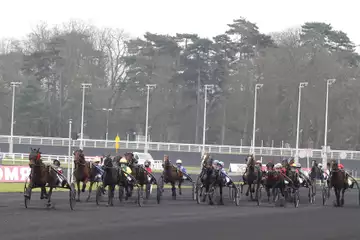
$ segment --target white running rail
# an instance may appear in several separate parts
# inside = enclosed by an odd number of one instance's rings
[[[69,143],[69,138],[63,138],[39,137],[29,136],[14,136],[13,139],[14,144],[46,146],[55,146],[68,147]],[[187,152],[202,152],[202,145],[198,144],[170,143],[158,142],[148,142],[148,149],[151,151],[164,151]],[[243,155],[249,154],[251,151],[251,147],[249,146],[214,145],[205,145],[206,151],[213,153]],[[286,157],[295,156],[296,149],[292,148],[255,147],[255,155],[270,156],[281,156]],[[327,153],[329,158],[336,159],[360,160],[360,151],[331,150]],[[90,139],[84,139],[83,142],[85,148],[96,148],[115,149],[115,141],[111,141]],[[144,150],[145,142],[133,141],[120,141],[120,149]],[[311,149],[311,158],[322,158],[323,154],[322,149]],[[10,135],[0,135],[0,143],[10,143]],[[80,143],[80,140],[71,140],[71,146],[75,147],[79,147]],[[299,149],[299,151],[308,151],[308,149]],[[346,154],[345,158],[340,157],[341,154]]]
[[[16,165],[16,164],[23,165],[28,163],[29,162],[28,158],[30,154],[22,153],[0,153],[0,160],[1,158],[0,164],[7,165],[7,164]],[[70,158],[68,156],[60,155],[55,155],[41,154],[43,161],[49,163],[56,159],[57,160],[59,160],[62,166],[66,166],[67,162]],[[153,170],[159,170],[163,169],[162,166],[162,160],[154,160],[152,167]],[[90,161],[100,156],[86,156],[86,161]],[[70,161],[72,161],[72,157],[71,156]]]

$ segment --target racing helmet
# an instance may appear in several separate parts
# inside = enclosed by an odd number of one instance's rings
[[[145,168],[146,167],[149,167],[151,164],[152,163],[148,160],[147,159],[144,163]]]
[[[224,166],[224,162],[223,161],[219,161],[218,165],[220,165],[223,169]]]
[[[218,165],[219,164],[219,160],[214,160],[213,163],[214,165]]]
[[[121,158],[119,162],[121,164],[127,164],[128,162],[125,158]]]
[[[257,160],[256,163],[257,164],[262,164],[261,160]]]
[[[176,160],[176,164],[182,164],[182,160],[178,159]]]
[[[95,157],[93,160],[94,163],[98,163],[102,160],[98,157]]]
[[[321,168],[323,167],[322,163],[318,163],[318,167]]]
[[[278,164],[275,164],[274,168],[278,169],[282,168],[282,164],[280,163],[276,163]]]

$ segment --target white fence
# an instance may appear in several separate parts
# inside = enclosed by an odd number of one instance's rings
[[[16,165],[18,162],[20,166],[21,165],[29,162],[28,158],[30,154],[22,153],[0,153],[0,159],[2,159],[2,163],[9,164]],[[72,157],[60,155],[53,155],[41,154],[42,158],[44,162],[49,163],[56,159],[57,160],[59,160],[62,166],[66,166],[68,162],[68,160],[72,161]],[[162,166],[162,160],[154,160],[152,167],[153,170],[159,170],[163,169]],[[86,156],[86,161],[90,161],[99,156]]]
[[[54,146],[68,147],[69,143],[69,138],[63,138],[37,137],[29,136],[13,136],[13,144],[33,145]],[[148,142],[148,150],[153,151],[164,151],[187,152],[202,152],[202,145],[198,144],[168,143],[160,142]],[[210,145],[205,145],[205,150],[212,153],[233,154],[241,154],[245,155],[251,153],[251,147],[249,146]],[[291,148],[255,147],[255,155],[270,156],[281,156],[286,157],[295,156],[296,150]],[[327,154],[329,158],[356,160],[360,160],[360,151],[329,150]],[[102,148],[115,149],[115,141],[98,140],[90,139],[84,139],[83,144],[85,148]],[[145,143],[136,141],[120,141],[120,149],[124,149],[143,150],[145,147]],[[325,154],[322,149],[299,149],[300,152],[307,152],[311,158],[321,158]],[[0,143],[10,143],[10,135],[0,135]],[[71,140],[70,144],[73,147],[80,147],[80,140]]]

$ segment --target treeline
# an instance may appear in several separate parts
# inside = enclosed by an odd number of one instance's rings
[[[194,33],[179,33],[174,36],[146,32],[142,38],[130,39],[124,31],[116,29],[102,29],[80,22],[70,22],[54,28],[41,24],[23,40],[9,39],[2,41],[0,60],[0,98],[1,134],[9,134],[11,113],[11,81],[19,81],[23,83],[16,91],[15,135],[61,136],[66,137],[68,133],[68,119],[73,118],[75,132],[80,132],[82,90],[81,83],[92,83],[92,87],[86,90],[85,121],[85,134],[92,138],[105,138],[107,115],[109,122],[109,138],[114,138],[117,133],[124,139],[127,135],[132,138],[133,133],[145,134],[146,84],[158,84],[151,92],[149,131],[152,141],[201,143],[202,139],[204,96],[204,84],[214,84],[214,90],[208,92],[207,143],[212,144],[249,145],[251,141],[253,115],[254,87],[257,82],[265,84],[258,94],[257,145],[262,141],[265,146],[278,145],[282,142],[295,146],[298,88],[300,82],[309,82],[302,92],[302,108],[300,142],[301,147],[322,147],[324,134],[326,78],[337,78],[336,83],[330,87],[328,141],[332,148],[358,149],[360,139],[359,56],[355,51],[355,45],[344,32],[333,29],[330,24],[317,22],[304,23],[302,27],[268,35],[260,32],[256,24],[240,17],[224,28],[224,33],[210,39],[201,37]],[[103,110],[112,108],[109,115]]]

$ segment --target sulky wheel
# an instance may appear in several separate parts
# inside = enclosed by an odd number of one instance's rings
[[[102,199],[103,190],[102,189],[102,185],[99,185],[96,190],[96,204],[99,205],[100,205],[100,203]]]
[[[148,183],[147,183],[145,187],[146,191],[145,198],[148,200],[150,197],[152,189],[152,184]]]
[[[196,184],[194,183],[192,183],[192,196],[193,200],[197,201],[196,200],[197,198],[196,191]]]
[[[234,199],[233,200],[236,206],[239,206],[240,204],[240,195],[241,197],[240,193],[240,189],[235,186],[232,188],[232,194]]]
[[[74,210],[76,203],[76,195],[75,184],[73,183],[71,183],[69,187],[69,199],[70,209],[73,210]]]
[[[196,200],[199,205],[202,201],[204,188],[202,185],[196,185],[196,191],[195,189],[196,195]]]
[[[328,187],[324,186],[322,188],[322,201],[323,205],[326,205],[327,199],[328,197],[327,188]]]

